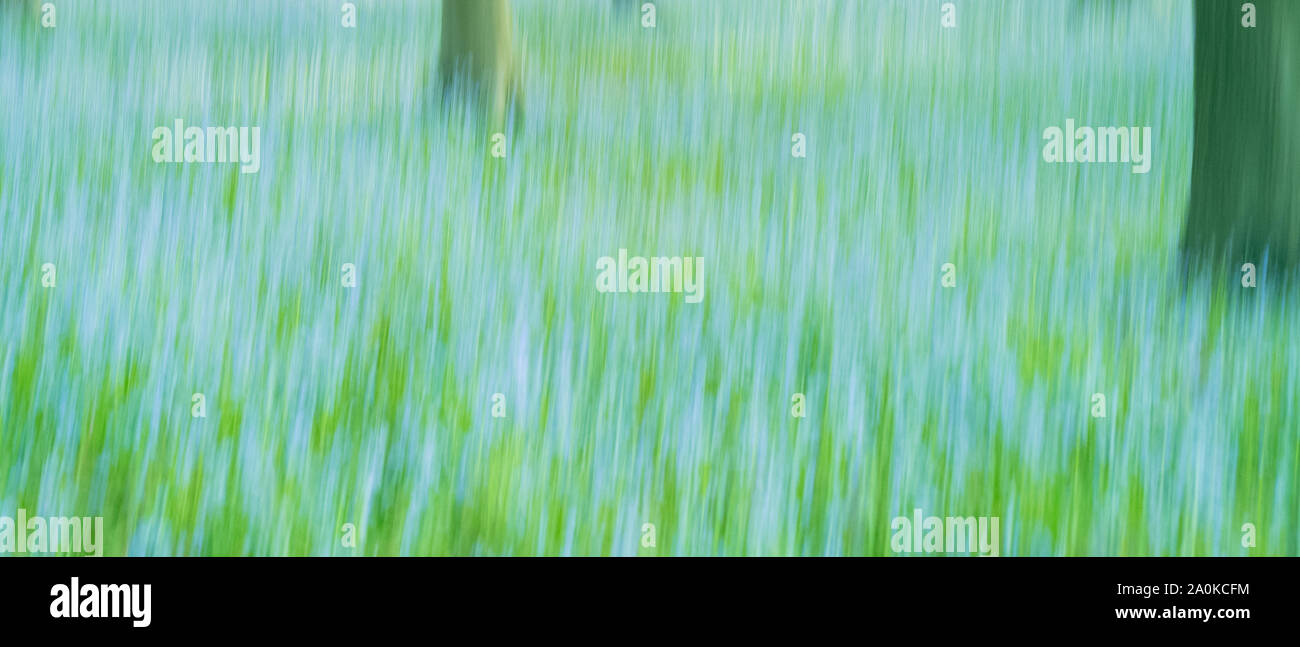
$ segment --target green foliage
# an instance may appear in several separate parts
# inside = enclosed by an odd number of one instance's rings
[[[438,54],[438,2],[363,2],[356,31],[313,2],[64,1],[54,34],[0,15],[0,96],[9,104],[0,139],[0,514],[104,515],[107,554],[627,554],[889,554],[890,520],[920,506],[927,514],[1002,517],[1003,555],[1297,554],[1299,451],[1295,403],[1300,400],[1300,303],[1283,290],[1242,291],[1233,273],[1184,279],[1176,268],[1192,170],[1192,6],[1171,0],[1079,13],[1067,2],[1004,2],[993,12],[962,6],[958,30],[941,30],[932,2],[661,1],[655,30],[602,2],[514,2],[528,122],[496,160],[476,111],[442,102],[427,69]],[[1153,124],[1156,132],[1153,171],[1041,164],[1041,131],[1071,116],[1084,123]],[[262,172],[241,176],[220,165],[153,165],[148,130],[178,117],[197,124],[262,127]],[[632,254],[704,257],[704,302],[687,305],[680,295],[598,294],[595,261],[623,247]],[[790,157],[791,133],[807,134],[808,158]],[[40,265],[58,265],[58,287],[41,288]],[[1244,522],[1260,528],[1256,549],[1239,545]],[[190,418],[192,393],[207,395],[207,418]],[[807,394],[807,418],[791,418],[790,396]],[[1089,417],[1091,394],[1106,395],[1107,418]],[[957,287],[939,287],[939,267],[956,264]],[[357,287],[340,285],[341,264],[357,265]],[[506,418],[491,417],[492,393],[506,395]],[[645,522],[657,525],[657,546],[640,546]],[[341,544],[343,523],[357,524],[356,548]]]

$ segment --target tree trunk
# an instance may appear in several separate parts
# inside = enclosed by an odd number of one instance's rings
[[[466,92],[486,110],[494,122],[500,122],[508,109],[519,109],[519,86],[518,69],[513,49],[512,24],[508,0],[443,0],[439,72],[444,92],[457,88]]]
[[[1183,240],[1185,258],[1235,272],[1246,262],[1262,264],[1266,251],[1270,267],[1292,270],[1300,259],[1300,0],[1254,0],[1256,28],[1243,27],[1242,1],[1234,0],[1197,0],[1195,8],[1194,113],[1194,147],[1189,210]]]

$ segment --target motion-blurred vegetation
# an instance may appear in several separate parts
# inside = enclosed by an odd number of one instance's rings
[[[527,109],[498,160],[479,114],[438,94],[439,4],[425,0],[360,1],[357,29],[342,29],[335,1],[61,0],[55,30],[18,11],[0,14],[0,513],[104,516],[106,554],[292,555],[307,554],[889,554],[890,519],[922,507],[927,514],[1002,517],[1002,555],[1297,554],[1300,516],[1300,308],[1292,291],[1240,288],[1237,274],[1202,274],[1188,284],[1178,269],[1193,161],[1193,6],[1176,0],[1082,6],[1065,0],[963,3],[954,30],[939,26],[939,1],[659,0],[655,28],[603,1],[514,1],[515,39]],[[1041,132],[1064,121],[1153,127],[1153,165],[1145,176],[1122,165],[1043,165]],[[255,176],[228,165],[152,163],[150,130],[180,117],[193,124],[261,127],[262,165]],[[639,255],[702,256],[707,272],[700,305],[674,295],[597,294],[595,261],[622,248]],[[806,394],[807,418],[791,417],[792,394]],[[792,134],[806,135],[807,158],[790,156]],[[955,265],[956,288],[939,286],[942,264]],[[206,395],[206,418],[191,418],[193,393]],[[1258,526],[1257,546],[1242,547],[1242,524]],[[357,286],[340,285],[342,264],[355,263]],[[643,523],[656,524],[656,547],[641,546]],[[506,417],[491,418],[492,394],[505,395]],[[43,264],[57,266],[57,287],[42,287]],[[344,523],[359,529],[356,548],[341,544]],[[1106,417],[1092,418],[1093,393],[1106,398]]]

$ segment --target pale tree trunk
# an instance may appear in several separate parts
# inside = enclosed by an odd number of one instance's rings
[[[1270,266],[1284,270],[1294,269],[1300,258],[1300,0],[1252,0],[1256,8],[1256,28],[1243,28],[1241,0],[1197,0],[1195,13],[1194,108],[1194,148],[1189,210],[1182,248],[1188,260],[1208,264],[1216,270],[1238,271],[1243,263],[1261,264],[1267,250]]]
[[[513,118],[519,118],[519,81],[517,61],[515,57],[509,0],[443,0],[439,72],[444,91],[459,87],[476,100],[495,122],[500,122],[512,106],[516,111]]]

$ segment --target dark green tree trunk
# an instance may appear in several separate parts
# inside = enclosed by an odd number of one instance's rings
[[[459,86],[480,103],[494,121],[500,122],[511,105],[518,109],[519,97],[518,65],[515,57],[509,0],[443,0],[442,24],[439,63],[439,71],[444,90]]]
[[[1300,0],[1255,0],[1256,28],[1243,27],[1242,0],[1197,0],[1195,8],[1194,113],[1194,150],[1189,209],[1182,247],[1187,260],[1237,272],[1243,262],[1262,263],[1266,250],[1271,268],[1294,269],[1300,259]]]

